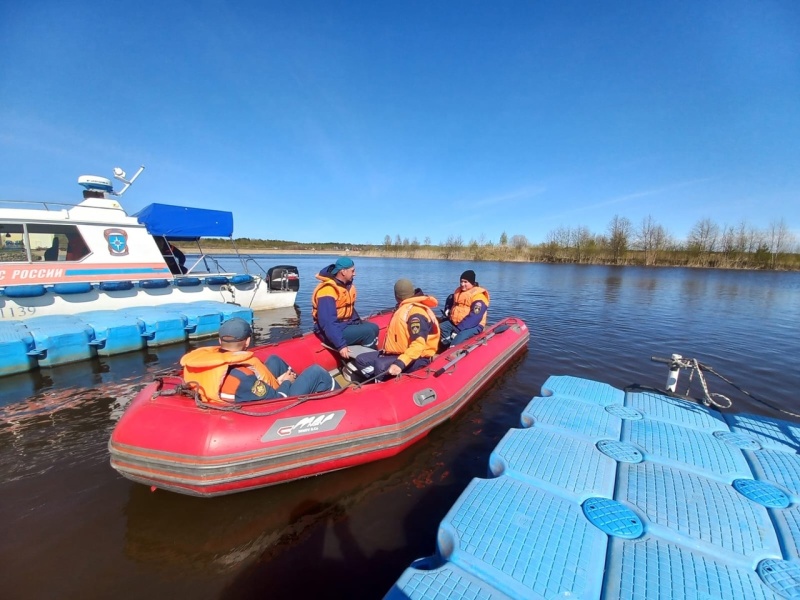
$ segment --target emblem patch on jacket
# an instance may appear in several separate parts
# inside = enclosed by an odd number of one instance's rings
[[[473,313],[478,314],[480,313],[483,307],[483,304],[480,302],[476,302],[473,309]]]
[[[257,380],[251,388],[251,392],[256,396],[261,397],[265,396],[267,391],[265,383],[261,380]]]
[[[419,317],[412,317],[409,322],[409,328],[412,335],[418,335],[421,329],[421,325]]]

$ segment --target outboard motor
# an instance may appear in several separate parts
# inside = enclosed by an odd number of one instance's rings
[[[299,291],[300,281],[299,271],[295,266],[283,265],[271,267],[267,272],[267,277],[269,281],[269,287],[270,291]]]

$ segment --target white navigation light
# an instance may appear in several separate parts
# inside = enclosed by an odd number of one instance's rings
[[[125,171],[118,167],[113,168],[114,177],[120,179],[124,179],[126,175]]]

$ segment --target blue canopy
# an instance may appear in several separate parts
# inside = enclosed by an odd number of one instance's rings
[[[149,234],[156,236],[165,236],[171,239],[181,240],[195,240],[201,237],[231,237],[233,233],[233,216],[231,212],[206,209],[193,208],[154,203],[147,206],[134,215],[141,224],[145,225]]]

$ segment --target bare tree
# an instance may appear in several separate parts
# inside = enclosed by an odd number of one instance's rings
[[[645,265],[650,265],[655,264],[659,253],[664,250],[669,242],[669,236],[664,228],[654,220],[652,216],[644,217],[638,229],[635,233],[636,243],[637,247],[645,253]]]
[[[545,253],[549,260],[555,262],[561,262],[566,260],[572,241],[572,232],[570,228],[561,226],[554,231],[548,232],[545,244]]]
[[[459,236],[454,236],[450,235],[442,245],[441,253],[443,258],[448,259],[455,256],[460,253],[464,245],[463,239]]]
[[[720,250],[724,258],[724,266],[739,266],[743,253],[742,249],[738,245],[739,240],[734,226],[724,226],[720,241]]]
[[[608,226],[608,245],[612,255],[614,263],[618,264],[624,259],[631,241],[632,229],[632,225],[629,219],[615,214]]]
[[[471,239],[468,245],[469,253],[470,257],[474,260],[479,260],[483,259],[485,252],[484,248],[474,239]]]
[[[586,262],[591,247],[593,244],[594,240],[588,227],[584,226],[579,226],[571,230],[570,241],[570,245],[574,250],[574,256],[577,263]]]
[[[515,251],[519,252],[523,251],[527,248],[529,244],[527,238],[521,234],[517,234],[512,236],[510,240],[510,245]]]
[[[707,265],[711,260],[712,254],[717,250],[719,233],[719,229],[718,225],[708,218],[703,218],[694,225],[689,234],[687,242],[687,249],[692,257],[698,260],[701,265]]]
[[[794,243],[794,237],[788,228],[784,218],[771,222],[767,232],[768,243],[771,255],[771,268],[775,269],[777,262],[777,258],[782,254],[787,252]]]

